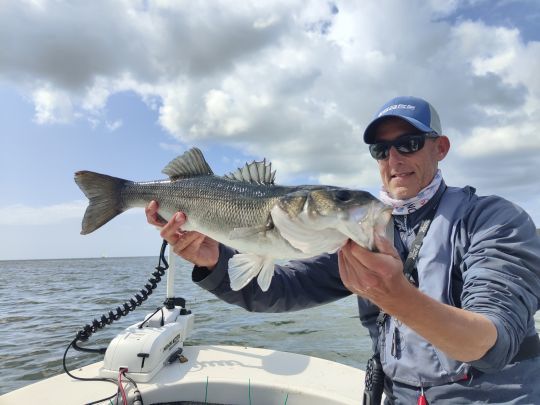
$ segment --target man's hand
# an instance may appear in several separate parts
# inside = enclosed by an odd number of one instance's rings
[[[340,276],[344,284],[350,291],[370,300],[391,314],[392,306],[399,305],[401,292],[412,287],[410,283],[403,274],[403,266],[400,256],[390,241],[376,234],[375,243],[378,252],[372,252],[349,240],[347,244],[341,248],[338,255]]]
[[[210,270],[216,265],[219,257],[219,246],[218,242],[198,232],[192,231],[183,231],[181,228],[187,219],[184,213],[178,212],[173,216],[169,222],[165,222],[158,214],[158,203],[152,200],[145,209],[147,220],[150,224],[157,226],[161,228],[160,234],[162,238],[166,240],[176,254],[198,266],[207,268]]]
[[[398,253],[388,240],[376,235],[374,241],[379,252],[371,252],[350,241],[339,251],[339,272],[344,285],[351,291],[371,301],[387,313],[395,317],[456,360],[467,362],[479,359],[492,347],[497,338],[497,331],[494,324],[486,316],[439,302],[414,287],[403,274],[403,265]]]

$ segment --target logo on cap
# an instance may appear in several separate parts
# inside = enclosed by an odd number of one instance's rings
[[[389,106],[381,111],[378,115],[378,117],[384,115],[390,111],[400,109],[416,110],[416,106],[408,104],[395,104],[390,106]]]

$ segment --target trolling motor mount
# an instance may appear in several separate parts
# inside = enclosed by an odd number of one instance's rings
[[[143,322],[132,325],[128,327],[111,341],[106,351],[103,366],[100,370],[100,376],[107,378],[117,378],[120,369],[127,368],[129,377],[138,382],[148,382],[160,371],[162,367],[177,360],[182,350],[184,342],[193,328],[194,315],[183,306],[174,306],[171,310],[165,305],[152,314],[148,315]]]
[[[169,261],[164,260],[165,241],[160,254],[160,258],[166,265],[168,270],[166,299],[161,307],[151,314],[147,315],[142,323],[131,325],[111,341],[105,353],[103,366],[100,370],[100,376],[116,378],[121,369],[126,369],[130,378],[137,382],[148,382],[165,366],[179,359],[183,349],[183,344],[193,329],[194,316],[186,307],[186,302],[184,298],[174,296],[174,264],[175,256],[169,249]]]

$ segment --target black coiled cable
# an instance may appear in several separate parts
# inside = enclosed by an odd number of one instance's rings
[[[116,308],[115,312],[112,310],[108,312],[108,315],[103,314],[100,319],[94,319],[92,323],[86,325],[79,331],[71,344],[73,348],[79,351],[104,354],[107,348],[91,349],[93,348],[84,348],[77,345],[78,341],[85,342],[92,334],[126,315],[142,304],[152,293],[157,286],[165,272],[169,266],[165,256],[165,250],[167,246],[167,241],[163,240],[160,252],[158,264],[155,268],[157,270],[152,273],[152,277],[148,279],[148,282],[143,289],[132,298]]]
[[[98,381],[109,382],[118,385],[117,381],[111,378],[89,378],[74,376],[68,369],[66,363],[67,354],[71,346],[78,351],[105,354],[106,348],[93,349],[89,348],[83,348],[77,345],[77,341],[87,341],[92,334],[126,315],[144,302],[157,286],[165,272],[169,267],[167,260],[165,258],[165,250],[167,246],[167,241],[163,240],[160,252],[158,264],[155,268],[157,270],[152,273],[152,277],[148,280],[148,284],[145,285],[145,289],[141,289],[139,294],[135,294],[135,297],[124,303],[123,305],[116,308],[116,312],[109,311],[108,316],[104,315],[98,320],[95,318],[91,325],[87,324],[84,328],[79,331],[76,336],[66,349],[63,356],[62,362],[64,370],[73,379],[85,381]],[[136,384],[132,379],[125,375],[135,388],[136,398],[142,405],[142,398]],[[114,394],[106,398],[91,402],[88,405],[100,403],[118,396],[116,392]]]

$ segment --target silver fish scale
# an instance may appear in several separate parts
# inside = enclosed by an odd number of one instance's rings
[[[127,207],[145,206],[149,201],[154,200],[158,201],[160,208],[160,213],[164,212],[170,215],[178,211],[185,212],[188,218],[192,217],[196,222],[207,230],[218,231],[228,231],[235,228],[258,227],[266,225],[270,211],[279,198],[288,193],[297,190],[299,187],[290,187],[267,185],[260,185],[226,179],[215,176],[200,176],[193,178],[181,179],[176,181],[136,182],[131,183],[122,191],[122,197]]]

